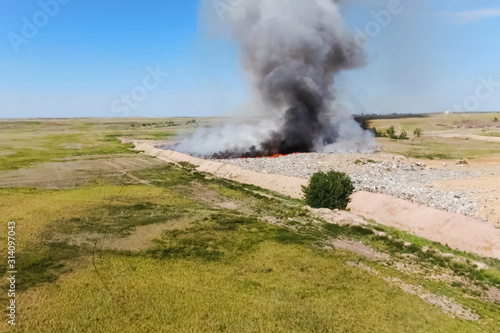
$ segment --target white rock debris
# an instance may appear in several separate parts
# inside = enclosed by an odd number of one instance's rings
[[[478,200],[472,197],[474,189],[465,189],[454,192],[445,192],[436,190],[433,185],[436,181],[470,178],[482,176],[480,172],[447,168],[441,169],[428,168],[422,163],[410,164],[403,162],[404,157],[396,157],[392,160],[386,161],[375,161],[381,157],[374,154],[339,154],[310,153],[306,154],[295,154],[273,158],[241,159],[218,160],[224,163],[236,165],[251,170],[269,174],[278,174],[307,179],[314,173],[318,171],[328,171],[333,170],[347,173],[351,178],[355,186],[355,191],[364,191],[385,194],[434,208],[477,218]]]

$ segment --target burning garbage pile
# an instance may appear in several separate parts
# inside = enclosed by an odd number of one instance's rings
[[[238,47],[242,67],[256,97],[264,108],[265,118],[257,124],[234,124],[213,128],[202,128],[180,142],[174,150],[200,156],[219,158],[254,157],[281,155],[303,152],[372,152],[376,145],[372,134],[362,129],[349,113],[331,108],[336,95],[333,87],[335,75],[342,71],[364,65],[364,54],[356,44],[353,33],[345,26],[336,3],[332,0],[254,0],[241,2],[231,14],[232,36]]]

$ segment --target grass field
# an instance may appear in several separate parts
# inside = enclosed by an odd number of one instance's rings
[[[379,138],[378,141],[384,152],[394,153],[409,157],[423,159],[442,159],[446,160],[469,159],[500,155],[500,142],[488,142],[469,139],[467,135],[475,135],[491,137],[499,137],[498,122],[494,122],[495,117],[500,118],[500,113],[486,113],[484,114],[434,114],[418,118],[384,119],[375,119],[368,122],[367,127],[375,128],[380,132],[385,132],[390,126],[394,126],[398,134],[403,130],[408,133],[409,140],[393,140],[386,138]],[[416,128],[420,128],[423,132],[422,136],[418,137],[413,134]]]
[[[409,140],[392,140],[385,138],[378,139],[381,144],[385,149],[384,152],[388,152],[400,154],[407,157],[422,159],[441,159],[448,160],[471,159],[499,155],[500,153],[500,143],[492,142],[486,142],[470,139],[466,140],[459,138],[452,138],[429,136],[425,136],[418,138],[413,138]]]
[[[378,129],[386,129],[393,125],[405,130],[410,134],[412,134],[415,128],[420,128],[425,132],[445,131],[448,125],[450,125],[466,121],[483,122],[487,122],[492,123],[495,118],[500,118],[500,113],[455,113],[446,114],[429,114],[422,117],[410,118],[406,118],[402,117],[398,119],[374,119],[369,122],[369,127],[374,127]]]
[[[482,133],[481,135],[485,136],[500,137],[500,132],[492,132],[488,133]]]
[[[9,170],[32,166],[38,163],[55,161],[70,157],[98,155],[133,154],[130,145],[121,144],[117,138],[121,135],[137,139],[164,140],[174,133],[179,130],[189,130],[190,126],[185,124],[190,120],[179,119],[147,121],[142,119],[126,121],[121,121],[106,119],[90,121],[83,119],[79,120],[22,121],[0,121],[0,147],[2,159],[0,161],[0,170]],[[168,126],[172,124],[177,126]]]
[[[0,188],[0,203],[5,229],[8,221],[16,221],[17,267],[19,273],[16,280],[17,308],[15,332],[500,332],[500,304],[482,298],[481,290],[500,285],[500,262],[465,253],[379,225],[374,221],[367,227],[337,226],[313,217],[300,201],[258,188],[212,177],[198,172],[189,164],[178,166],[163,164],[96,178],[81,185],[68,188]],[[93,123],[89,120],[60,120],[48,122],[1,123],[2,170],[30,168],[51,161],[66,163],[62,158],[78,157],[84,159],[139,158],[139,154],[117,140],[117,136],[158,139],[189,129],[189,125],[160,127],[137,127],[136,123],[152,123],[160,120],[128,122]],[[393,278],[420,287],[439,296],[453,298],[455,302],[479,315],[479,321],[462,320],[389,283]],[[388,263],[376,262],[352,252],[335,249],[331,244],[332,239],[360,241],[391,257]],[[471,281],[470,285],[429,279],[427,274],[411,274],[395,269],[398,264],[408,264],[404,257],[410,254],[415,257],[413,264],[431,272],[442,272]],[[437,254],[448,251],[464,259],[460,264]],[[479,270],[473,265],[476,260],[488,263],[489,270]],[[10,330],[4,317],[0,325],[1,332]],[[8,304],[6,292],[1,292],[0,303]],[[374,274],[355,266],[363,265],[379,273]],[[6,233],[0,233],[0,242],[6,244]],[[432,251],[422,252],[422,246],[429,246]],[[0,264],[2,272],[7,270],[3,260]]]

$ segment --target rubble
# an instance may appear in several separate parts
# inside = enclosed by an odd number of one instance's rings
[[[365,191],[384,194],[434,208],[477,218],[478,200],[473,197],[474,189],[464,189],[454,192],[445,192],[436,190],[432,184],[437,181],[479,177],[482,173],[463,169],[440,169],[428,168],[424,163],[404,163],[404,158],[395,156],[387,161],[375,161],[381,158],[374,154],[337,154],[309,153],[307,154],[295,154],[273,158],[239,159],[220,160],[221,162],[268,174],[278,174],[306,179],[310,178],[312,174],[318,171],[328,171],[333,170],[347,173],[351,178],[355,186],[355,191]]]

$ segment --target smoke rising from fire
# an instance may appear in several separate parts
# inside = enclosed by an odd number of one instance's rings
[[[332,152],[371,151],[376,147],[371,133],[363,131],[347,112],[331,109],[336,94],[333,88],[335,75],[341,71],[364,65],[364,55],[355,44],[354,35],[345,26],[334,0],[247,0],[238,2],[227,16],[232,32],[232,37],[238,46],[241,64],[253,89],[253,93],[265,109],[265,119],[257,124],[228,125],[221,128],[201,129],[178,145],[175,150],[195,154],[219,157],[255,156],[318,151]]]

